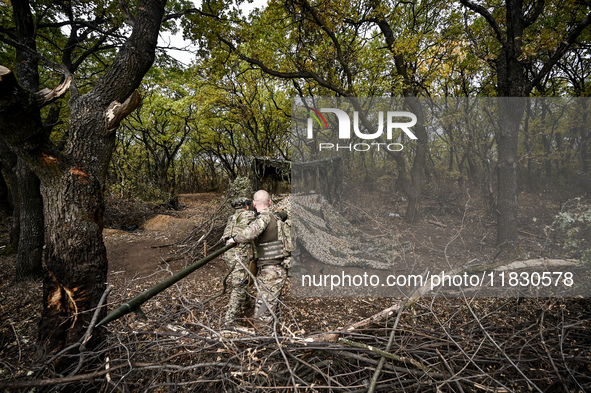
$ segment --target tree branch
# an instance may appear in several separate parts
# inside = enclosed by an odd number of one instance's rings
[[[305,9],[309,11],[312,16],[314,20],[322,29],[328,35],[336,49],[337,55],[338,60],[347,76],[348,87],[347,90],[348,91],[347,96],[353,96],[356,94],[350,91],[353,85],[353,80],[352,74],[350,69],[344,60],[341,45],[333,31],[329,29],[325,22],[322,20],[314,8],[309,4],[307,0],[303,0],[302,3]]]
[[[126,0],[118,0],[120,8],[128,23],[133,27],[135,22],[135,18],[134,17],[131,13],[128,4]]]
[[[63,156],[48,138],[39,115],[39,102],[43,103],[46,98],[50,100],[58,97],[66,91],[71,79],[66,80],[63,84],[54,89],[35,94],[25,89],[20,86],[11,70],[0,65],[0,137],[3,137],[9,148],[26,161],[33,170],[39,169],[43,171],[48,171],[52,173],[60,168],[63,163]]]
[[[66,77],[66,78],[72,76],[72,73],[63,65],[54,62],[41,55],[40,53],[16,41],[6,37],[0,34],[0,41],[5,43],[17,49],[20,49],[27,52],[32,56],[36,57],[50,68]]]
[[[259,67],[264,72],[270,75],[284,79],[296,79],[298,78],[315,80],[318,84],[331,90],[343,96],[348,96],[348,92],[341,88],[320,77],[318,74],[308,71],[288,72],[284,72],[272,69],[266,66],[262,61],[248,57],[240,52],[234,44],[222,37],[218,36],[219,39],[229,47],[231,51],[235,52],[239,58],[252,65]]]
[[[90,93],[94,99],[98,100],[100,105],[108,106],[114,101],[123,101],[134,92],[140,84],[143,77],[152,65],[155,58],[155,46],[163,17],[166,0],[140,0],[137,7],[135,24],[131,34],[119,51],[112,64],[105,73],[98,81]]]
[[[217,15],[211,13],[203,12],[202,10],[195,8],[189,8],[191,9],[186,9],[179,12],[166,15],[163,18],[163,22],[165,22],[173,19],[177,19],[190,14],[196,14],[214,19],[221,22],[231,22],[231,19],[223,18]]]
[[[494,31],[496,35],[498,41],[505,47],[507,43],[499,26],[492,15],[482,6],[475,4],[468,0],[459,0],[464,6],[481,15],[488,23]]]
[[[531,81],[526,87],[526,91],[531,91],[552,69],[557,62],[565,55],[572,45],[586,28],[591,24],[591,12],[571,31],[566,40],[562,42],[555,52],[553,56],[545,63],[540,71]]]
[[[115,130],[119,125],[122,120],[134,110],[137,108],[141,101],[141,97],[138,91],[136,89],[126,100],[123,104],[116,101],[112,102],[109,106],[106,111],[106,116],[108,120],[108,124],[107,131],[111,132]]]
[[[68,76],[60,85],[53,89],[46,88],[34,94],[35,95],[37,104],[40,108],[49,104],[53,102],[65,94],[69,88],[73,78],[72,76]]]
[[[526,28],[530,26],[537,20],[544,8],[545,4],[545,0],[538,0],[535,4],[535,8],[527,14],[527,15],[524,19],[524,28]]]

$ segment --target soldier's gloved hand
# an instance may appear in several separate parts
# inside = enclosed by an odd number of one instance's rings
[[[226,245],[232,244],[237,245],[237,244],[234,239],[234,238],[231,237],[226,240]]]

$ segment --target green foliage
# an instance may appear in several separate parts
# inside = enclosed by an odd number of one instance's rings
[[[157,133],[165,114],[180,113],[183,106],[193,108],[194,117],[188,122],[190,130],[167,171],[167,175],[179,190],[224,188],[229,180],[248,174],[251,157],[289,158],[290,99],[295,96],[401,96],[412,93],[420,97],[484,97],[496,95],[498,63],[501,45],[493,28],[485,19],[460,4],[437,0],[422,2],[340,2],[332,0],[321,2],[271,1],[249,15],[242,14],[240,1],[210,0],[203,3],[199,13],[192,13],[178,23],[167,22],[167,29],[182,28],[185,38],[192,39],[200,49],[190,70],[182,70],[168,62],[159,63],[144,85],[144,90],[153,92],[143,105],[141,123],[157,143],[165,145],[180,138],[171,128]],[[470,107],[470,102],[451,102],[426,111],[437,111],[438,129],[429,129],[427,172],[438,178],[464,178],[493,187],[497,154],[496,131],[485,118],[494,114]],[[567,114],[532,105],[523,126],[519,142],[520,165],[533,183],[542,176],[559,180],[587,170],[589,131],[569,125],[586,124],[584,108],[571,108]],[[588,12],[577,1],[546,1],[541,14],[525,29],[523,37],[519,37],[519,61],[534,74],[565,39],[573,25]],[[585,95],[589,90],[589,62],[585,45],[574,46],[574,51],[562,60],[556,73],[551,74],[533,90],[533,95]],[[351,154],[348,167],[365,169],[359,173],[351,172],[355,182],[395,183],[399,178],[399,165],[384,153],[376,154]],[[128,162],[141,162],[134,174],[145,173],[157,163],[156,155],[143,143],[145,150],[128,147],[123,156]],[[489,0],[478,3],[488,11],[503,33],[507,30],[505,2]],[[300,78],[273,77],[243,60],[246,55],[279,74],[308,73],[314,77]],[[378,23],[383,18],[393,30],[394,44],[390,48]],[[416,146],[408,144],[403,152],[408,171],[416,153]],[[170,12],[178,12],[188,6],[183,0],[169,5]],[[579,41],[588,42],[591,34],[587,28]],[[127,124],[138,133],[140,123],[139,117],[135,125]],[[365,177],[367,168],[377,179]],[[145,185],[149,175],[137,179]],[[533,5],[528,4],[525,11],[533,13]]]
[[[247,198],[252,199],[253,193],[251,180],[247,177],[239,176],[231,182],[229,187],[228,194],[229,199],[243,198]]]
[[[145,79],[142,87],[144,98],[141,106],[124,121],[118,133],[118,144],[112,161],[113,185],[112,192],[124,197],[135,195],[150,201],[166,199],[175,193],[176,180],[175,165],[179,158],[179,152],[195,124],[198,114],[195,102],[182,82],[184,71],[176,69],[166,70],[154,69]]]
[[[565,250],[573,252],[585,263],[591,263],[591,203],[579,197],[565,203],[563,210],[556,215],[552,224],[546,228],[547,235],[561,236],[562,242],[562,246]]]

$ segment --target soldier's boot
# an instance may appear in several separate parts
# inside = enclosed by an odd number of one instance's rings
[[[224,324],[228,325],[232,325],[235,324],[237,319],[239,315],[239,313],[233,310],[227,310],[227,311],[224,318]]]
[[[265,324],[271,324],[273,321],[273,316],[270,311],[268,307],[272,308],[276,316],[279,317],[277,313],[278,308],[276,304],[278,301],[273,301],[268,298],[258,298],[256,301],[254,313],[255,318]]]

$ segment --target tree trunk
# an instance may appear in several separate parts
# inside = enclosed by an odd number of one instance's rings
[[[41,96],[21,87],[9,70],[0,66],[0,134],[11,149],[27,162],[39,177],[44,204],[45,221],[47,229],[45,236],[44,306],[39,326],[39,338],[46,353],[54,353],[79,340],[86,329],[105,287],[107,268],[106,252],[102,237],[103,199],[103,188],[115,140],[115,132],[121,120],[139,105],[140,99],[136,89],[154,61],[156,44],[166,0],[139,0],[132,32],[110,66],[91,91],[83,96],[79,95],[74,83],[71,87],[69,137],[65,152],[61,153],[49,139],[45,132],[39,116],[39,103],[44,101]],[[64,357],[56,365],[56,372],[62,372],[74,359]],[[71,81],[67,78],[64,85],[53,91],[63,93]],[[92,342],[100,342],[100,331],[94,331]]]
[[[497,136],[498,157],[497,166],[497,216],[498,220],[497,225],[497,243],[500,245],[507,245],[514,244],[517,239],[517,223],[518,205],[517,196],[518,192],[517,183],[517,161],[518,133],[522,115],[524,111],[524,101],[520,99],[503,98],[499,98],[499,130]]]
[[[587,113],[588,102],[587,99],[581,99],[580,102],[581,107],[580,112],[582,117],[578,127],[580,138],[579,152],[581,163],[581,169],[582,173],[586,174],[590,171],[591,165],[591,158],[589,152],[589,146],[591,143],[591,131],[588,130]]]
[[[505,17],[502,24],[498,23],[494,14],[478,3],[468,0],[459,0],[465,7],[481,15],[491,27],[500,46],[496,67],[497,85],[497,94],[499,98],[499,130],[497,136],[498,160],[497,172],[498,176],[498,203],[497,244],[514,243],[517,239],[517,194],[517,167],[518,163],[517,148],[519,128],[525,105],[514,100],[516,106],[511,108],[508,101],[502,102],[507,97],[528,97],[531,91],[550,71],[591,22],[591,13],[572,28],[567,36],[557,46],[554,53],[544,64],[540,71],[529,79],[522,58],[522,41],[524,37],[524,30],[538,20],[544,9],[544,1],[538,1],[534,7],[524,7],[523,0],[504,0]]]
[[[19,227],[20,231],[16,267],[16,277],[17,281],[40,277],[42,276],[42,256],[44,240],[44,227],[43,202],[40,190],[40,182],[38,177],[28,166],[23,160],[19,158],[16,167],[16,172],[19,201],[20,223]]]
[[[3,140],[0,140],[0,158],[2,161],[3,169],[3,173],[7,179],[11,201],[12,212],[9,245],[1,252],[5,255],[10,255],[17,252],[20,233],[20,202],[16,172],[16,167],[18,158],[8,147]]]
[[[171,185],[168,172],[169,172],[170,161],[167,157],[161,158],[155,157],[155,176],[157,180],[157,184],[159,189],[164,192],[167,193],[171,192]]]
[[[402,186],[402,189],[408,199],[408,203],[405,217],[405,221],[409,223],[414,223],[419,219],[420,204],[422,193],[423,174],[425,169],[427,153],[427,147],[428,139],[424,124],[424,115],[422,106],[417,98],[416,83],[412,80],[408,70],[407,62],[403,54],[396,50],[397,41],[394,33],[390,25],[384,16],[382,14],[375,20],[393,56],[396,69],[398,74],[403,78],[404,84],[403,92],[406,104],[410,107],[412,112],[417,116],[417,123],[413,129],[418,139],[416,141],[416,152],[410,172],[410,180],[408,177],[404,164],[404,157],[399,153],[392,153],[397,164],[399,171],[399,181]]]
[[[405,221],[409,223],[414,223],[420,218],[420,204],[422,195],[423,177],[426,163],[428,138],[424,123],[424,112],[421,104],[416,97],[406,97],[405,99],[412,111],[417,117],[417,122],[414,128],[414,131],[418,139],[416,141],[416,151],[411,170],[411,184],[408,204],[405,217]]]
[[[42,256],[44,236],[43,203],[39,188],[40,180],[23,159],[19,158],[15,169],[19,198],[19,226],[20,230],[16,271],[16,280],[23,280],[42,276]],[[24,46],[34,51],[36,50],[34,19],[27,1],[17,1],[13,4],[13,13],[18,41]],[[33,56],[27,51],[17,48],[16,53],[16,69],[20,85],[25,89],[31,92],[37,92],[39,88],[39,61],[37,57]],[[40,118],[40,114],[34,114]]]
[[[42,345],[48,353],[54,353],[74,343],[82,336],[94,313],[88,312],[93,309],[105,289],[107,272],[107,261],[106,250],[102,239],[103,195],[99,179],[77,167],[72,167],[68,172],[50,182],[43,182],[41,189],[43,194],[47,230],[45,241],[46,245],[44,255],[46,266],[43,282],[43,310],[39,327],[39,338]],[[92,341],[100,340],[100,336],[95,333]],[[87,346],[93,347],[93,341]]]
[[[11,214],[11,210],[10,195],[8,185],[3,174],[3,164],[0,159],[0,214],[3,214],[4,216],[8,216]]]
[[[506,42],[501,51],[497,65],[497,83],[499,118],[499,128],[497,136],[498,159],[497,166],[497,219],[497,244],[502,245],[515,244],[517,238],[518,190],[517,186],[518,140],[520,125],[525,109],[523,99],[510,99],[506,97],[526,97],[526,84],[525,71],[519,59],[522,52],[521,45],[524,28],[524,13],[522,0],[505,0],[507,25]]]

